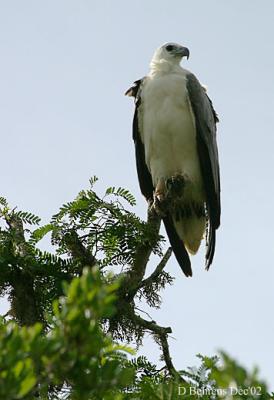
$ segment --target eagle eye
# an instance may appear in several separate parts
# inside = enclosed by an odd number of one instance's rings
[[[174,47],[173,45],[167,45],[166,48],[166,50],[170,52],[171,51],[175,48]]]

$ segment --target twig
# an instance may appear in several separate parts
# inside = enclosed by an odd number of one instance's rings
[[[172,329],[169,327],[162,327],[157,325],[155,321],[148,321],[137,315],[133,312],[131,316],[135,323],[143,328],[148,330],[152,332],[159,340],[162,350],[163,356],[166,366],[167,370],[169,371],[170,375],[179,380],[184,382],[184,380],[175,368],[172,361],[170,354],[169,349],[167,338],[169,333],[172,333]]]
[[[169,247],[166,252],[162,259],[156,268],[150,276],[142,281],[139,286],[138,289],[139,289],[145,286],[152,284],[154,280],[158,277],[165,267],[170,258],[172,254],[172,249],[173,248]]]
[[[152,318],[149,314],[149,313],[143,310],[138,307],[135,306],[135,309],[146,315],[148,315],[146,316],[152,320]]]

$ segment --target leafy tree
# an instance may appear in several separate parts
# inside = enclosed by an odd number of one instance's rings
[[[8,295],[10,302],[10,311],[0,321],[0,399],[10,400],[21,399],[135,399],[228,398],[229,394],[233,394],[233,398],[272,398],[263,382],[258,380],[257,371],[249,373],[226,354],[220,353],[220,359],[199,356],[201,367],[178,372],[172,363],[168,343],[168,336],[172,331],[170,327],[163,327],[140,316],[135,301],[144,300],[152,307],[159,307],[161,303],[160,291],[174,280],[164,269],[171,255],[170,247],[163,252],[164,239],[159,233],[160,219],[149,209],[147,221],[143,221],[125,207],[135,205],[135,198],[126,189],[109,187],[102,198],[93,190],[97,178],[92,178],[89,190],[81,191],[74,201],[64,204],[48,225],[40,226],[40,218],[30,213],[11,209],[4,198],[0,198],[0,285],[1,295]],[[135,352],[124,345],[133,341],[140,346],[145,332],[151,332],[162,351],[163,368],[159,369],[143,357],[132,359],[128,356]],[[52,252],[44,252],[39,249],[39,242],[47,235],[51,236]],[[159,261],[150,276],[145,276],[151,253],[158,255]],[[110,268],[115,271],[110,274]]]

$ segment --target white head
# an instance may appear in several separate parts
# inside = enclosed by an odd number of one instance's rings
[[[190,52],[189,52],[188,48],[182,46],[176,43],[167,43],[163,45],[156,50],[154,54],[151,62],[151,66],[152,68],[156,66],[158,64],[164,63],[168,63],[175,66],[179,65],[179,64],[184,56],[188,59],[189,57]]]

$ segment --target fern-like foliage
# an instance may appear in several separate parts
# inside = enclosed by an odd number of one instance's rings
[[[145,222],[140,220],[135,214],[126,210],[122,201],[124,200],[131,205],[135,205],[135,199],[127,190],[120,188],[116,189],[112,187],[107,189],[104,197],[100,198],[92,189],[92,186],[89,190],[81,191],[75,200],[65,204],[61,207],[59,212],[52,217],[51,226],[55,226],[52,232],[52,245],[58,245],[58,254],[69,254],[70,250],[68,246],[68,237],[76,233],[82,245],[91,253],[95,256],[101,267],[111,266],[119,266],[123,267],[133,265],[136,250],[145,240],[151,243],[153,252],[161,256],[161,243],[163,239],[159,235],[158,240],[155,240],[155,234]]]
[[[133,267],[137,249],[145,242],[150,245],[154,253],[160,255],[163,238],[146,223],[125,207],[135,205],[135,199],[126,189],[109,187],[101,198],[93,189],[98,179],[94,176],[90,181],[89,189],[81,191],[75,199],[61,206],[59,211],[52,218],[49,224],[39,226],[40,218],[30,212],[18,211],[9,207],[7,202],[4,198],[0,198],[0,216],[3,222],[0,231],[0,290],[15,295],[23,275],[29,278],[36,296],[35,303],[39,310],[39,316],[50,310],[52,300],[62,294],[62,281],[69,281],[76,276],[80,276],[85,265],[91,266],[95,263],[99,265],[103,275],[111,266],[116,266],[118,276],[123,269],[128,270]],[[157,295],[155,291],[159,291],[168,281],[163,272],[154,286],[147,289],[145,297],[149,298],[149,289],[152,290],[150,304],[156,306],[157,300]],[[48,235],[51,237],[52,251],[41,251],[38,243]],[[124,324],[128,332],[134,332],[134,325]]]
[[[5,206],[3,207],[8,207],[8,204],[6,199],[5,198],[0,196],[0,205]]]
[[[16,214],[17,216],[23,223],[31,225],[37,225],[40,223],[41,219],[37,216],[29,212],[19,211]]]
[[[145,300],[150,307],[156,308],[160,308],[161,302],[161,300],[160,291],[166,287],[166,285],[172,285],[174,279],[168,272],[164,271],[162,271],[154,280],[140,288],[140,289],[137,294],[139,300],[145,299]]]
[[[105,195],[107,196],[112,195],[123,198],[124,199],[132,206],[136,205],[136,200],[134,196],[127,190],[120,187],[117,189],[114,187],[109,187],[106,191]]]
[[[34,230],[31,234],[29,241],[34,245],[38,243],[40,241],[50,232],[54,229],[54,225],[52,224],[47,224],[45,225],[40,227]]]

